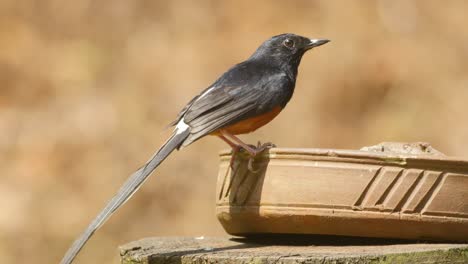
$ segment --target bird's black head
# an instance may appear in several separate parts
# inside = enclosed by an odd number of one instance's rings
[[[274,64],[290,66],[297,68],[304,53],[309,50],[329,42],[327,39],[312,39],[293,34],[288,33],[274,36],[263,43],[255,52],[250,59],[264,59]]]

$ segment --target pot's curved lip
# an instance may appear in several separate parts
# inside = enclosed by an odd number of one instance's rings
[[[430,167],[434,165],[468,170],[468,160],[461,157],[454,157],[442,155],[426,154],[418,154],[391,152],[377,152],[361,150],[331,149],[313,148],[272,148],[264,152],[263,156],[273,159],[282,158],[319,157],[323,159],[337,161],[335,162],[355,160],[355,162],[366,163],[374,161],[375,162],[397,165],[426,164]],[[219,154],[221,158],[231,156],[231,149],[224,149]]]

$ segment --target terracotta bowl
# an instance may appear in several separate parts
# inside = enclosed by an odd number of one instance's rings
[[[243,236],[255,234],[317,234],[433,240],[468,241],[468,161],[445,156],[428,145],[419,143],[385,143],[361,150],[297,149],[273,148],[253,160],[249,169],[249,157],[243,153],[237,154],[230,169],[230,152],[220,153],[221,161],[217,187],[217,198],[216,210],[218,219],[229,234]]]

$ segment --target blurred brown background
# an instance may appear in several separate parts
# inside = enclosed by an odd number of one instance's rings
[[[57,263],[74,238],[80,233],[129,175],[151,155],[169,134],[164,128],[191,97],[207,86],[230,66],[247,58],[263,40],[280,33],[291,32],[311,37],[330,38],[332,42],[309,53],[303,58],[294,97],[284,112],[268,126],[244,138],[252,142],[270,140],[283,147],[357,148],[385,141],[427,141],[446,154],[468,157],[468,124],[466,116],[468,97],[468,1],[229,1],[64,1],[60,0],[42,1],[0,0],[0,254],[2,263]],[[147,236],[184,235],[225,235],[214,216],[215,186],[219,151],[227,146],[217,138],[206,138],[170,157],[136,195],[92,239],[79,256],[78,263],[118,263],[117,245]]]

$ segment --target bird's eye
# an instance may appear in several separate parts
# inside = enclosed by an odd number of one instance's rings
[[[283,45],[288,48],[291,49],[294,47],[294,41],[290,39],[286,39],[285,41],[284,39]]]

